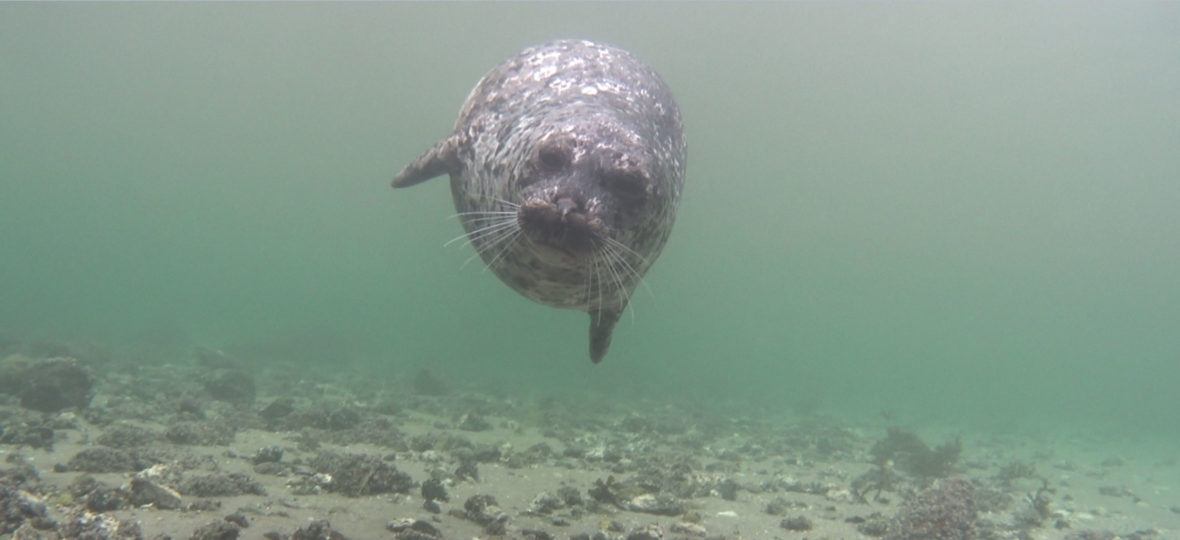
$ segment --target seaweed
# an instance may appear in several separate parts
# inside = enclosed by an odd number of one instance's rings
[[[962,450],[960,438],[950,440],[935,448],[931,448],[915,434],[897,427],[890,427],[885,438],[875,443],[870,451],[877,466],[883,468],[890,462],[900,470],[917,478],[926,481],[948,476],[953,472]]]

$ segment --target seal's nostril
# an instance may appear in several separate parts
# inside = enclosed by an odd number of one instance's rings
[[[571,197],[560,197],[555,204],[560,214],[563,219],[572,211],[579,209],[577,204]]]

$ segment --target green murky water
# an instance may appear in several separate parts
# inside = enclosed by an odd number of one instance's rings
[[[765,410],[810,408],[857,417],[891,414],[915,425],[1003,431],[1080,430],[1151,442],[1180,439],[1180,60],[1180,6],[1175,4],[831,5],[774,5],[303,5],[0,5],[0,329],[11,335],[182,351],[195,344],[224,347],[314,373],[355,368],[394,379],[420,366],[506,392],[585,393]],[[690,158],[685,198],[673,238],[617,332],[611,354],[597,367],[586,359],[586,315],[552,310],[519,298],[476,264],[462,267],[470,248],[441,247],[459,232],[444,180],[396,193],[387,186],[392,174],[449,129],[465,94],[485,71],[522,47],[556,37],[589,37],[626,47],[659,69],[676,93],[686,121]]]

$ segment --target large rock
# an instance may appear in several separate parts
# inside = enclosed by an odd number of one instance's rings
[[[72,407],[83,408],[87,407],[94,393],[94,376],[91,370],[72,358],[61,357],[35,361],[18,373],[17,394],[23,407],[42,412],[55,412]]]

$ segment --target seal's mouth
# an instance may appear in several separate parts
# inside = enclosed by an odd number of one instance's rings
[[[594,204],[590,204],[573,195],[558,195],[549,200],[542,198],[532,198],[525,202],[518,211],[518,221],[524,231],[532,241],[577,256],[587,256],[592,254],[594,249],[594,241],[604,230],[603,221],[598,217]]]

